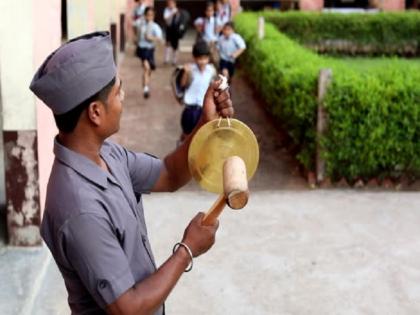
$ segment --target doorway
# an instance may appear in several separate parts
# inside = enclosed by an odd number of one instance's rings
[[[67,0],[62,0],[61,3],[61,34],[62,42],[63,42],[67,41],[68,37],[67,20]]]

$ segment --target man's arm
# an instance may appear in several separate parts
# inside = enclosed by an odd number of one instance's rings
[[[190,256],[184,247],[180,246],[172,256],[153,274],[124,293],[113,303],[107,306],[107,312],[112,315],[135,315],[152,314],[165,300],[190,262]],[[183,241],[191,250],[194,258],[206,252],[215,243],[215,234],[218,227],[218,223],[213,226],[202,226],[201,223],[203,217],[203,213],[199,213],[190,223],[184,234]]]
[[[224,117],[231,117],[234,113],[229,93],[227,90],[221,92],[217,91],[220,81],[212,82],[207,91],[204,99],[203,112],[199,122],[192,132],[176,150],[165,157],[164,162],[164,166],[156,183],[152,189],[153,192],[174,191],[185,185],[191,178],[188,165],[188,152],[189,146],[194,135],[201,126],[208,122],[221,116]]]

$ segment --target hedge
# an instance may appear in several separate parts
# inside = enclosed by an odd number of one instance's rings
[[[311,13],[293,12],[281,14],[269,11],[264,13],[265,17],[281,31],[301,43],[319,52],[359,54],[389,54],[412,55],[420,55],[420,12],[381,13],[373,14],[366,14],[358,13],[350,14],[328,13]]]
[[[393,60],[390,67],[363,72],[331,58],[321,56],[303,47],[282,33],[272,23],[266,23],[264,40],[257,40],[257,15],[252,13],[242,13],[235,18],[236,28],[246,41],[248,46],[245,56],[248,75],[264,98],[272,114],[283,123],[293,140],[301,148],[297,157],[308,170],[314,170],[316,142],[317,81],[320,69],[331,68],[333,72],[333,82],[327,93],[325,103],[329,118],[329,126],[328,131],[321,141],[326,150],[324,157],[326,161],[328,175],[335,181],[345,176],[350,181],[360,178],[368,179],[373,176],[390,176],[397,177],[404,173],[417,174],[420,170],[420,83],[420,67],[410,67],[405,63],[401,65],[397,60]]]

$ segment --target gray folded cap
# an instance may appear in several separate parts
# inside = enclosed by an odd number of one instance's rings
[[[98,92],[108,84],[116,75],[116,68],[113,56],[112,44],[109,32],[94,32],[76,38],[68,42],[49,55],[36,73],[30,85],[30,89],[57,115],[63,114],[71,110]]]

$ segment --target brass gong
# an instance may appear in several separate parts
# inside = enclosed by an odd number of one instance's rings
[[[217,119],[207,123],[200,128],[194,136],[190,145],[188,155],[188,162],[190,171],[193,177],[199,184],[205,190],[219,194],[223,193],[223,180],[222,175],[223,164],[228,157],[235,156],[239,156],[245,162],[248,180],[253,176],[257,169],[259,158],[259,150],[258,143],[254,134],[249,127],[240,121],[235,119]]]

